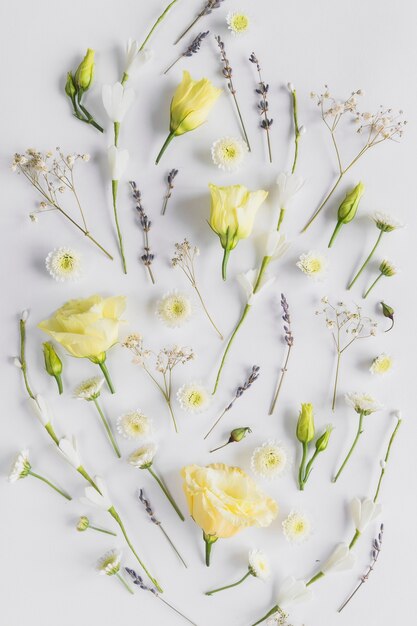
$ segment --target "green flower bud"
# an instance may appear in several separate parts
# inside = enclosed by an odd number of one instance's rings
[[[71,72],[67,72],[67,80],[65,86],[65,92],[72,101],[75,97],[77,92],[76,86],[75,86],[73,77]]]
[[[232,430],[230,436],[228,444],[229,443],[236,442],[240,442],[241,440],[245,438],[248,433],[252,433],[251,429],[248,427],[240,427]]]
[[[95,51],[89,48],[84,58],[78,67],[75,73],[74,80],[76,88],[83,91],[87,91],[91,85],[93,81],[94,73],[94,59]]]
[[[82,532],[88,529],[90,524],[89,521],[88,517],[84,516],[81,516],[78,521],[76,528],[77,531]]]
[[[379,271],[386,277],[390,277],[394,276],[397,272],[397,268],[389,261],[385,259],[381,263],[379,267]]]
[[[387,318],[391,320],[392,322],[391,326],[384,332],[387,332],[393,328],[394,324],[394,309],[382,301],[381,303],[383,315]]]
[[[316,440],[315,446],[317,453],[322,452],[327,448],[331,433],[333,429],[333,427],[331,424],[326,427],[326,429],[322,435]]]
[[[61,375],[63,367],[62,368],[62,363],[54,348],[53,344],[49,342],[43,343],[43,349],[45,368],[47,372],[50,376],[54,377],[57,383],[60,395],[62,392],[62,384]]]
[[[309,442],[313,440],[315,433],[314,422],[313,409],[313,405],[309,403],[303,403],[301,406],[301,410],[299,415],[296,432],[297,439],[302,443],[308,444]]]
[[[360,181],[356,187],[346,194],[345,198],[339,207],[337,218],[337,223],[328,245],[329,249],[331,247],[339,231],[343,224],[346,224],[353,220],[357,212],[360,200],[364,192],[364,185]]]

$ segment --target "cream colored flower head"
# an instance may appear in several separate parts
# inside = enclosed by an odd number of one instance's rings
[[[25,478],[31,470],[31,465],[29,459],[29,451],[26,449],[19,452],[14,461],[8,477],[9,482],[12,483],[16,482],[20,479]]]
[[[391,277],[397,274],[398,270],[397,266],[390,261],[386,259],[385,259],[380,263],[379,268],[379,270],[383,275],[387,277]]]
[[[150,443],[141,447],[129,455],[128,460],[129,464],[136,468],[141,469],[146,469],[152,465],[155,456],[157,451],[157,447],[156,444]]]
[[[322,277],[326,270],[327,266],[327,260],[324,256],[313,251],[300,255],[299,259],[296,265],[303,273],[310,277],[314,278],[318,278]]]
[[[74,250],[69,248],[61,247],[55,249],[48,254],[45,260],[45,265],[48,272],[56,281],[60,282],[77,280],[80,276],[81,270],[81,259],[79,254]]]
[[[257,475],[264,478],[272,479],[282,475],[288,466],[289,462],[288,454],[286,449],[280,442],[268,441],[261,446],[255,449],[251,458],[251,470]]]
[[[245,34],[249,30],[250,24],[250,17],[245,13],[241,11],[232,11],[227,14],[226,19],[227,24],[229,29],[233,35],[240,35]]]
[[[90,524],[89,520],[87,516],[81,516],[78,520],[78,521],[76,525],[76,530],[80,532],[83,532],[89,528]]]
[[[135,439],[149,435],[152,429],[151,420],[143,413],[139,410],[135,410],[120,416],[117,420],[117,429],[120,435],[127,439]]]
[[[87,379],[82,382],[75,388],[74,392],[74,396],[79,399],[83,399],[88,401],[92,401],[100,396],[101,389],[105,381],[103,377],[98,376]]]
[[[377,212],[373,214],[373,219],[378,229],[384,232],[392,232],[392,231],[403,227],[404,225],[400,222],[392,217],[388,214],[383,212]]]
[[[270,575],[270,565],[268,560],[264,552],[260,550],[254,549],[249,552],[249,569],[252,575],[262,580],[266,580]]]
[[[373,359],[370,369],[371,374],[384,374],[388,372],[392,369],[393,365],[393,361],[391,357],[385,353],[382,354]]]
[[[353,407],[358,414],[363,413],[364,415],[368,415],[373,413],[379,410],[383,407],[378,403],[374,397],[369,394],[356,392],[345,394],[345,399],[348,404]]]
[[[205,386],[198,382],[191,382],[183,385],[177,392],[177,398],[183,410],[193,413],[198,413],[206,410],[210,403],[211,399],[210,393]]]
[[[104,575],[110,576],[114,575],[118,573],[120,569],[122,554],[119,550],[114,549],[105,553],[97,562],[96,568],[99,574]]]
[[[222,170],[230,172],[237,170],[245,158],[248,151],[248,148],[246,142],[239,138],[229,137],[224,137],[217,140],[212,144],[211,153],[213,163],[219,167]]]
[[[173,328],[179,327],[189,320],[193,312],[192,304],[190,298],[183,293],[174,290],[164,295],[162,299],[158,301],[156,312],[160,320],[167,326]]]
[[[304,513],[296,511],[291,511],[287,518],[282,523],[283,532],[286,539],[291,543],[299,544],[308,539],[311,533],[311,523],[308,517]]]

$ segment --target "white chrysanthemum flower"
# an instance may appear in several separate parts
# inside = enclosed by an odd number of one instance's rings
[[[393,365],[393,361],[391,357],[385,353],[382,354],[373,359],[370,369],[371,374],[384,374],[388,372],[392,369]]]
[[[266,580],[270,574],[270,565],[268,560],[264,552],[260,550],[254,549],[249,552],[249,568],[252,575],[262,580]]]
[[[298,544],[308,539],[311,533],[311,524],[309,518],[303,513],[295,511],[291,511],[287,518],[282,523],[284,535],[289,542]]]
[[[91,401],[99,397],[101,389],[105,381],[103,377],[98,376],[87,379],[82,382],[75,388],[74,393],[75,397],[79,399],[84,399],[88,401]]]
[[[227,14],[226,19],[227,24],[229,29],[233,35],[240,35],[245,34],[248,30],[250,26],[250,18],[247,14],[240,11],[232,11]]]
[[[20,479],[25,478],[28,474],[31,469],[31,465],[29,459],[29,451],[26,449],[19,452],[15,459],[9,474],[8,478],[9,482],[13,483]]]
[[[183,385],[177,392],[177,398],[183,410],[193,413],[198,413],[206,410],[210,403],[211,399],[211,395],[207,388],[199,382],[191,382]]]
[[[364,415],[368,415],[377,411],[383,407],[375,400],[375,398],[369,394],[356,392],[352,392],[345,395],[345,399],[348,404],[354,408],[357,413],[363,413]]]
[[[400,222],[388,214],[383,212],[374,212],[373,219],[378,229],[385,232],[390,232],[397,229],[401,228],[405,225]]]
[[[151,466],[157,451],[157,447],[155,443],[150,443],[144,446],[131,453],[128,458],[128,462],[134,467],[141,469],[146,469]]]
[[[120,435],[128,439],[136,439],[148,435],[151,431],[151,420],[139,410],[135,410],[120,416],[117,420],[117,429]]]
[[[298,261],[296,265],[302,272],[308,276],[313,278],[317,278],[322,277],[327,267],[327,260],[324,256],[312,251],[305,254],[301,254]]]
[[[191,316],[193,312],[193,308],[190,298],[186,295],[175,290],[164,295],[162,299],[158,301],[156,312],[160,320],[167,326],[173,328],[182,326]]]
[[[121,551],[116,549],[112,549],[104,554],[97,562],[96,568],[99,574],[111,576],[119,573],[122,555]]]
[[[355,525],[355,529],[361,533],[368,527],[369,523],[375,519],[381,512],[381,504],[375,503],[372,499],[368,498],[361,500],[355,496],[351,503],[351,513]]]
[[[287,467],[289,462],[287,450],[280,442],[268,441],[261,446],[255,449],[251,458],[251,468],[254,473],[264,478],[271,479],[280,476],[284,472]]]
[[[351,551],[346,543],[340,543],[335,549],[326,562],[321,566],[321,572],[325,574],[333,572],[337,572],[344,571],[352,569],[356,562],[356,555]]]
[[[45,265],[48,272],[56,281],[63,282],[69,280],[76,280],[79,278],[81,271],[81,257],[75,250],[65,247],[61,247],[55,249],[48,254],[45,260]]]
[[[213,163],[223,170],[231,172],[237,170],[243,161],[248,151],[248,148],[246,142],[239,138],[229,137],[224,137],[215,141],[212,145],[211,152]]]

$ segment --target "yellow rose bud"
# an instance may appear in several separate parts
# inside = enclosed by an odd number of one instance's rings
[[[334,231],[328,245],[329,249],[331,247],[339,231],[343,224],[346,224],[353,220],[357,212],[360,200],[365,190],[363,183],[361,182],[353,189],[347,193],[338,210],[338,220]]]
[[[316,440],[315,446],[317,453],[323,452],[327,448],[331,433],[333,429],[333,425],[327,425],[326,429],[322,435]]]
[[[161,150],[155,162],[158,163],[168,145],[173,138],[193,130],[197,128],[205,122],[212,108],[220,95],[222,90],[215,87],[210,80],[204,78],[198,81],[194,81],[188,71],[184,71],[182,81],[176,90],[171,101],[170,112],[170,133]]]
[[[315,433],[313,410],[313,405],[309,403],[303,403],[301,406],[301,410],[299,416],[297,425],[296,434],[297,438],[301,443],[306,444],[313,440]]]
[[[62,363],[54,348],[53,344],[49,342],[43,343],[43,349],[45,368],[47,372],[50,376],[54,377],[57,383],[60,395],[63,390],[62,385],[61,375],[62,371]]]
[[[91,85],[93,81],[94,75],[94,61],[95,51],[89,48],[84,58],[78,67],[75,73],[74,80],[75,84],[77,88],[83,91],[87,91]]]
[[[268,192],[261,190],[252,192],[242,185],[236,185],[225,187],[218,187],[211,183],[209,186],[211,194],[211,209],[210,213],[209,224],[213,231],[219,236],[221,245],[224,250],[224,254],[222,270],[222,274],[224,281],[226,278],[226,269],[230,251],[235,248],[240,239],[244,239],[250,236],[256,215],[261,205],[267,197]]]

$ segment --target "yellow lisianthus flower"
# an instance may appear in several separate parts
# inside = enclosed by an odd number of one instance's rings
[[[249,526],[268,527],[278,514],[278,504],[262,492],[253,480],[244,471],[237,467],[231,467],[224,464],[212,464],[205,467],[191,465],[184,467],[181,473],[184,480],[183,488],[185,493],[190,514],[195,522],[203,531],[203,536],[206,543],[206,564],[209,565],[211,545],[218,539],[230,537]]]
[[[168,145],[174,137],[196,129],[205,122],[212,108],[220,95],[222,90],[215,87],[209,79],[204,78],[198,81],[193,80],[189,72],[184,70],[182,81],[177,88],[172,99],[170,109],[170,132],[155,162],[158,163]]]
[[[224,281],[226,278],[226,269],[230,251],[235,248],[240,239],[244,239],[250,236],[252,231],[255,218],[258,210],[268,195],[268,191],[260,190],[252,192],[242,185],[234,185],[226,187],[219,187],[211,183],[209,186],[211,194],[211,208],[209,224],[213,231],[219,236],[221,244],[224,250],[224,255],[222,269],[222,274]]]

